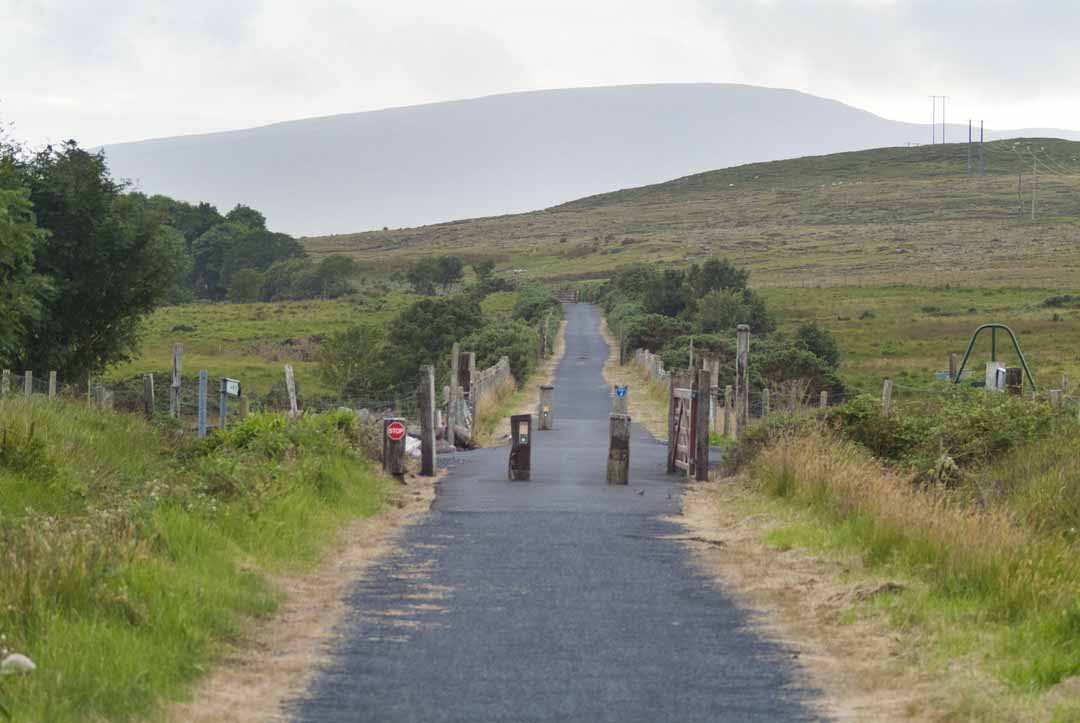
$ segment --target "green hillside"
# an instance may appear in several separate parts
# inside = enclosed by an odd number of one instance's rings
[[[752,270],[755,286],[784,286],[901,283],[1052,287],[1072,285],[1080,278],[1076,241],[1080,236],[1080,143],[1050,139],[988,142],[984,147],[985,176],[967,175],[968,145],[954,144],[872,150],[741,166],[694,175],[665,183],[593,196],[537,212],[443,223],[424,227],[309,238],[303,241],[312,254],[347,253],[374,273],[404,268],[421,253],[454,251],[468,258],[494,258],[502,270],[520,269],[524,275],[553,280],[600,278],[623,266],[642,261],[672,263],[716,255],[727,256]],[[1037,220],[1030,219],[1034,161],[1039,163]],[[1018,176],[1023,173],[1023,216],[1019,219]]]

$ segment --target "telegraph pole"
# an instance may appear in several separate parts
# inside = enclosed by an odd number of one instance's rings
[[[1018,187],[1017,191],[1018,209],[1018,220],[1022,221],[1023,217],[1022,187],[1022,169],[1018,174]]]
[[[1037,194],[1038,183],[1037,168],[1037,156],[1033,156],[1033,193],[1031,213],[1031,218],[1033,222],[1036,218]]]
[[[979,154],[979,175],[980,177],[984,175],[985,167],[983,151],[984,129],[984,121],[980,119],[980,136],[978,152]]]
[[[939,96],[931,95],[932,103],[932,122],[931,126],[932,134],[932,144],[936,144],[936,101]]]
[[[946,122],[945,118],[946,114],[946,101],[948,96],[941,96],[942,102],[942,144],[946,144]]]
[[[972,120],[969,119],[968,139],[967,148],[967,175],[971,177],[972,171],[972,156],[971,152],[972,138]]]

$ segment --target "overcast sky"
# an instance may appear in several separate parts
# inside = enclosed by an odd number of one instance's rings
[[[513,0],[89,0],[0,0],[0,122],[14,125],[14,136],[36,143],[73,137],[85,145],[247,127],[283,120],[531,89],[661,82],[734,82],[791,88],[839,100],[893,119],[929,122],[932,94],[948,94],[948,120],[983,118],[992,128],[1057,127],[1080,129],[1080,3],[1072,0],[545,0],[536,3]]]

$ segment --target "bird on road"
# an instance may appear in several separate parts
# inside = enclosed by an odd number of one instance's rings
[[[638,491],[637,490],[637,494],[640,496],[643,496],[645,491],[645,489],[643,488]]]

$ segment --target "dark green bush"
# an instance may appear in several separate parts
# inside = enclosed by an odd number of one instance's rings
[[[511,371],[518,383],[523,382],[536,367],[539,340],[536,330],[521,321],[503,321],[489,324],[467,337],[462,343],[462,348],[476,352],[477,369],[484,369],[496,364],[503,355],[509,358]]]

